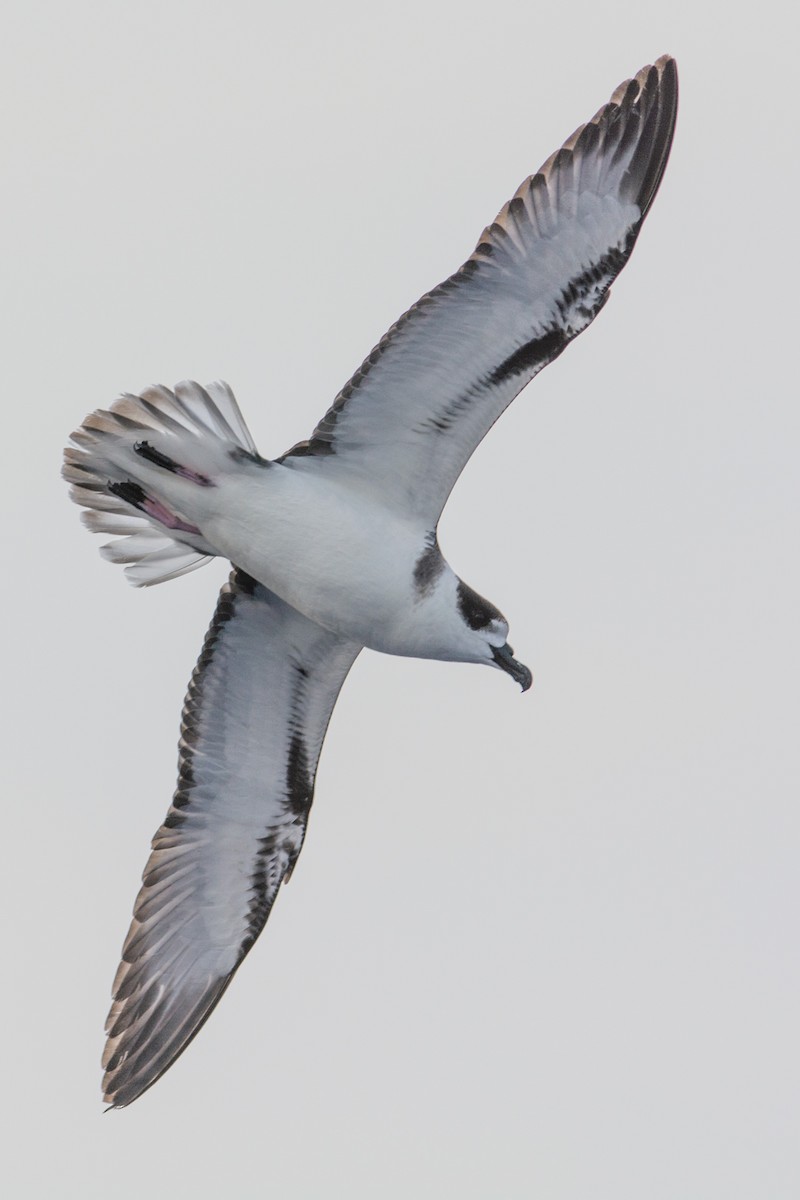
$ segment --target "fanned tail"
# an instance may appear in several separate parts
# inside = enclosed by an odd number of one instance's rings
[[[71,436],[72,445],[66,448],[63,475],[70,484],[71,498],[86,509],[81,518],[90,531],[114,534],[115,538],[100,549],[105,558],[125,565],[125,575],[136,586],[146,586],[170,580],[206,564],[217,552],[207,543],[191,515],[199,490],[211,488],[243,458],[258,460],[258,453],[229,385],[219,381],[203,387],[192,381],[177,383],[173,392],[162,386],[149,387],[138,395],[125,394],[106,410],[95,410]]]

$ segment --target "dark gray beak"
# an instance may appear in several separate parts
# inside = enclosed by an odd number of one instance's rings
[[[521,687],[522,692],[527,691],[532,685],[532,674],[529,669],[513,657],[513,651],[507,642],[503,647],[492,647],[492,653],[496,664],[513,678]]]

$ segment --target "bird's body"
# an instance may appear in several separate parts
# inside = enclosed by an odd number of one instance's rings
[[[617,89],[611,100],[526,182],[489,227],[463,267],[405,314],[374,349],[308,439],[272,461],[260,456],[227,384],[152,387],[91,414],[73,437],[64,472],[90,529],[118,535],[103,551],[139,585],[163,582],[221,555],[235,566],[220,599],[184,704],[177,790],[165,822],[156,835],[115,984],[105,1057],[107,1098],[115,1107],[130,1103],[168,1068],[204,1022],[264,925],[281,883],[288,879],[303,843],[321,745],[333,706],[350,667],[363,647],[391,654],[492,665],[528,689],[531,673],[512,656],[505,617],[457,576],[439,551],[436,530],[448,494],[475,447],[518,392],[593,320],[630,255],[667,163],[677,104],[676,64],[666,56]]]
[[[430,531],[422,528],[419,520],[384,507],[378,495],[365,495],[337,481],[294,470],[290,461],[263,468],[259,479],[250,471],[231,481],[220,510],[202,527],[219,551],[321,627],[381,652],[419,657],[438,657],[447,647],[446,632],[430,625],[438,609],[436,597],[414,588],[414,567],[426,551]],[[354,595],[352,580],[358,577],[359,589]]]

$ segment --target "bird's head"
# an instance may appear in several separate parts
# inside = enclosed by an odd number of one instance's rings
[[[484,661],[508,673],[520,686],[523,692],[528,690],[532,683],[532,673],[526,666],[514,658],[513,651],[507,642],[509,628],[508,623],[498,609],[459,579],[457,586],[457,603],[460,616],[470,633],[470,638],[477,661]]]

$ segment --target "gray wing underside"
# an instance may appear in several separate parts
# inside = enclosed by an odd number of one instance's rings
[[[677,75],[674,60],[666,56],[620,86],[590,122],[580,127],[534,176],[527,179],[482,236],[473,256],[449,279],[421,299],[387,333],[339,395],[308,441],[295,445],[281,460],[295,469],[339,474],[433,527],[461,470],[487,431],[523,387],[589,324],[607,299],[609,286],[627,261],[660,182],[669,155],[677,107]]]
[[[104,1095],[109,1104],[119,1108],[133,1101],[169,1067],[205,1021],[264,926],[281,883],[288,879],[302,846],[322,743],[335,700],[360,647],[322,630],[242,572],[234,571],[224,588],[189,687],[182,716],[178,787],[165,821],[155,836],[114,986],[114,1001],[106,1026]]]

